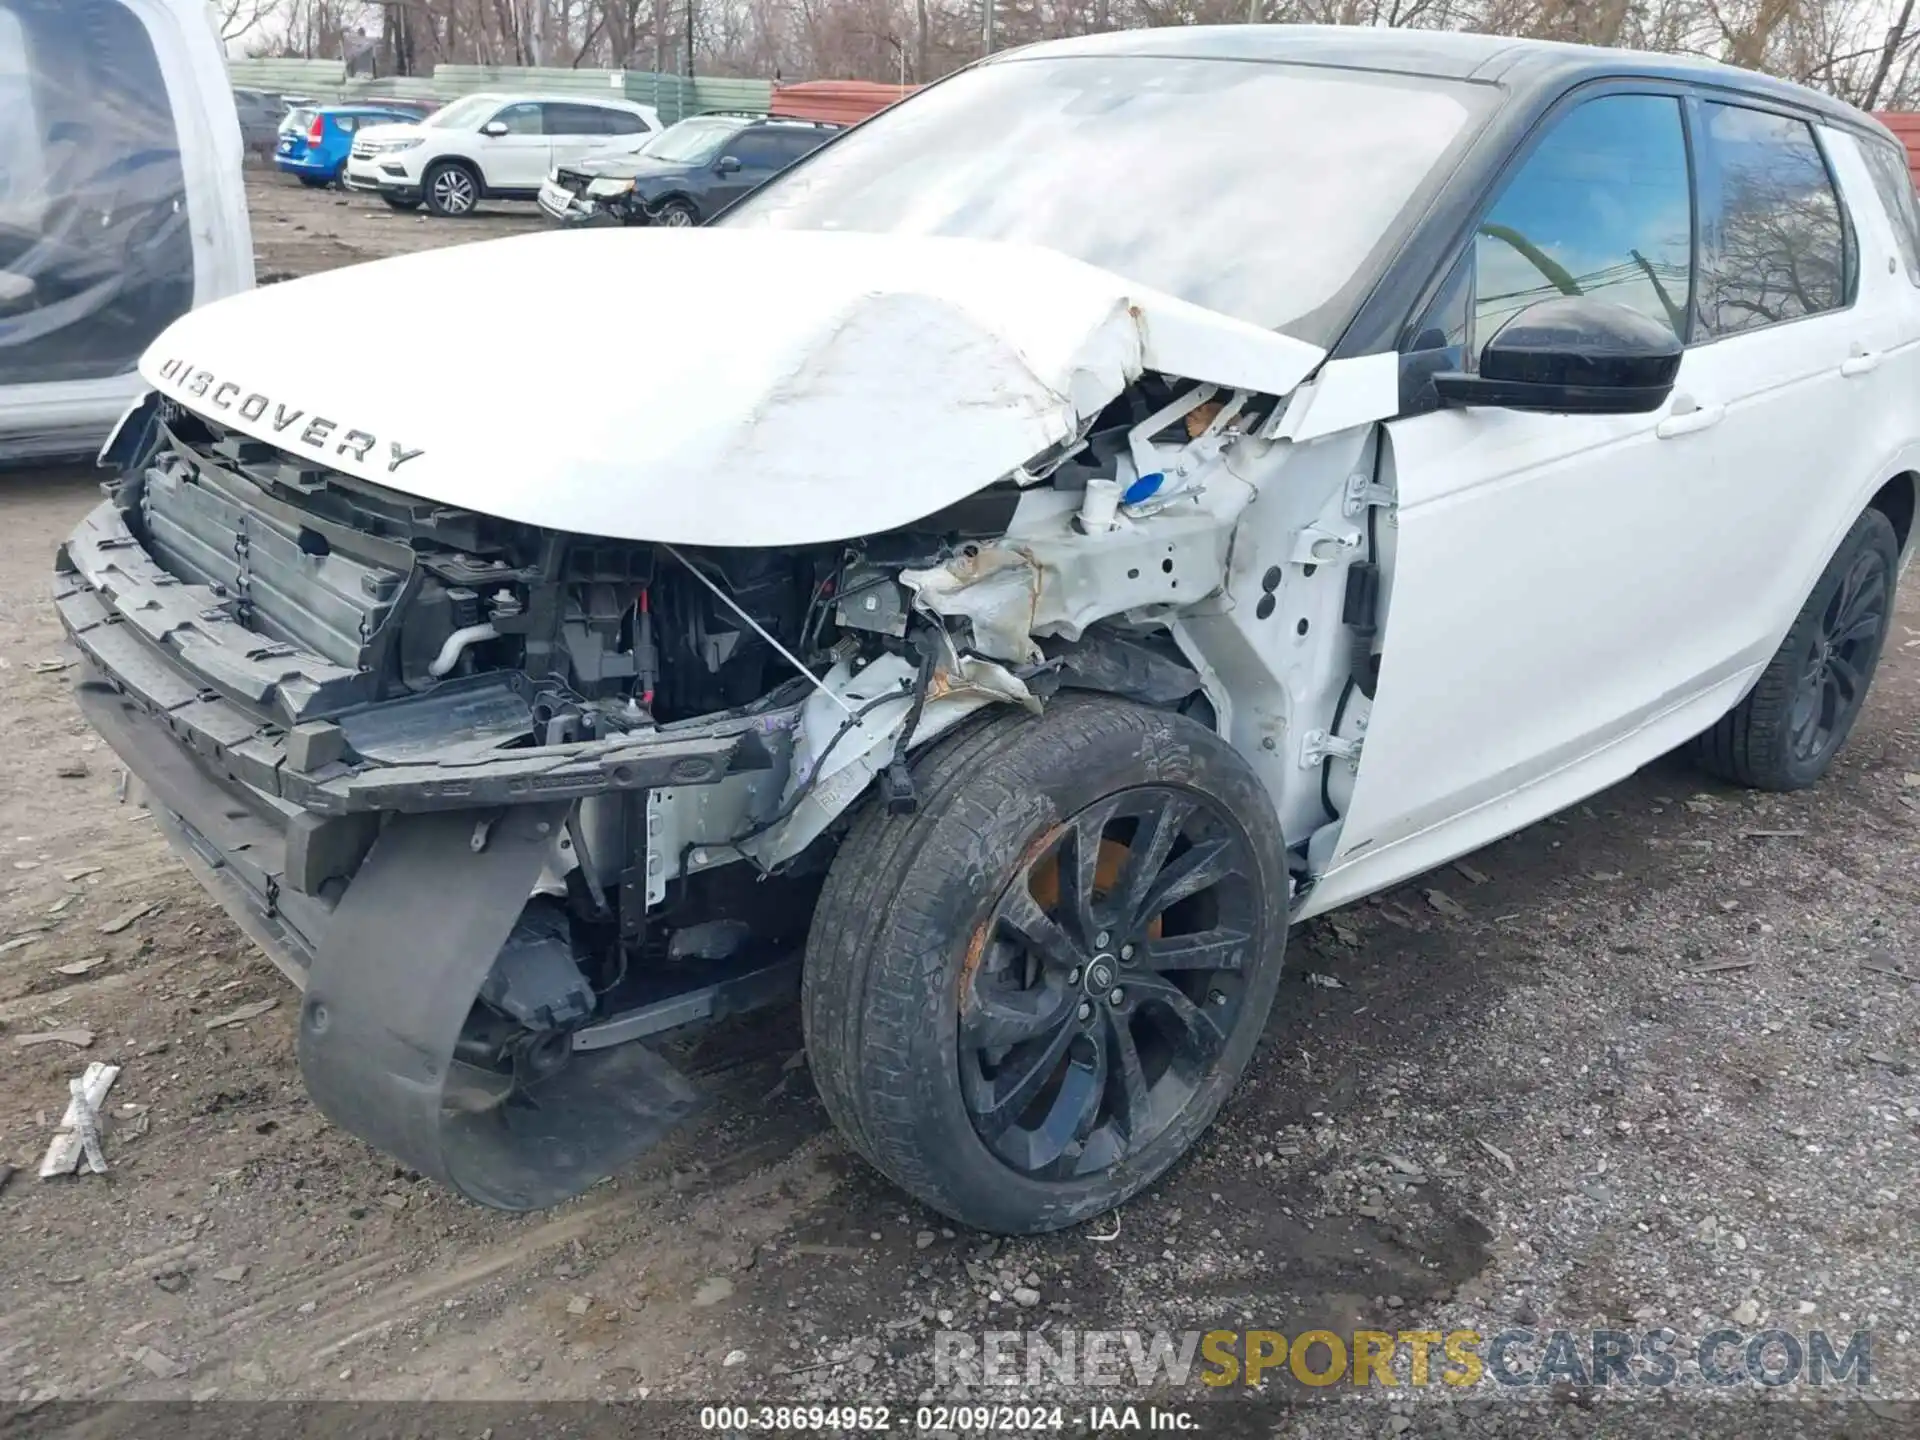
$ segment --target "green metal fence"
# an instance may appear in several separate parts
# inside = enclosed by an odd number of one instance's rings
[[[765,113],[770,106],[772,86],[768,81],[715,77],[685,77],[633,70],[441,65],[430,77],[390,77],[347,79],[341,60],[245,59],[229,61],[230,82],[237,87],[263,89],[330,100],[389,97],[451,100],[470,93],[493,90],[545,94],[615,95],[655,107],[667,124],[692,114],[725,109]]]

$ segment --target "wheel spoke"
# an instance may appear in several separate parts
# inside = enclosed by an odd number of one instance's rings
[[[1203,892],[1235,872],[1232,842],[1224,838],[1214,838],[1196,843],[1165,867],[1150,891],[1140,914],[1143,922],[1181,901]]]
[[[1177,985],[1157,977],[1134,976],[1128,992],[1136,1004],[1142,1007],[1158,1006],[1173,1016],[1202,1060],[1211,1061],[1224,1044],[1225,1037],[1213,1016],[1205,1009],[1195,1004]]]
[[[1003,1134],[1034,1100],[1054,1074],[1079,1030],[1072,1025],[1063,1025],[1043,1044],[1035,1047],[1034,1053],[1013,1058],[1003,1072],[990,1080],[980,1075],[971,1080],[973,1118],[984,1137],[991,1141]]]
[[[1836,653],[1829,658],[1828,671],[1831,683],[1836,687],[1842,706],[1851,705],[1862,689],[1858,670],[1847,660]]]
[[[1059,912],[1063,922],[1074,930],[1083,946],[1091,950],[1098,925],[1093,913],[1093,907],[1102,838],[1118,804],[1117,798],[1100,803],[1075,817],[1069,824],[1055,853],[1058,874]]]
[[[1150,1122],[1152,1103],[1142,1063],[1131,1030],[1130,1017],[1123,1013],[1110,1011],[1106,1016],[1114,1077],[1117,1081],[1124,1128],[1131,1143],[1142,1138]]]
[[[1047,967],[1067,971],[1081,964],[1082,956],[1070,937],[1042,909],[1030,891],[1025,874],[1015,877],[1001,900],[995,916],[998,925]]]
[[[1238,971],[1244,968],[1251,936],[1244,930],[1229,926],[1221,926],[1189,934],[1148,939],[1144,944],[1140,963],[1150,971]]]
[[[962,1016],[962,1033],[969,1045],[984,1049],[1004,1048],[1038,1038],[1070,1020],[1080,999],[1077,991],[1043,987],[1009,993],[996,993],[976,982],[973,994]]]
[[[1185,823],[1195,807],[1191,801],[1168,794],[1156,797],[1160,802],[1151,813],[1141,816],[1130,849],[1114,910],[1125,927],[1136,930],[1151,916],[1142,913],[1156,878],[1160,876]]]
[[[1832,644],[1838,649],[1871,640],[1881,628],[1882,618],[1878,610],[1874,609],[1851,620],[1844,629],[1833,636]]]

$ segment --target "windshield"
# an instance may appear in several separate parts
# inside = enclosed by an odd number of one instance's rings
[[[420,123],[436,127],[456,127],[467,126],[475,128],[501,107],[502,102],[498,96],[472,95],[450,103]]]
[[[723,145],[747,123],[739,118],[693,117],[669,127],[644,146],[642,152],[650,158],[670,163],[699,164],[717,158]]]
[[[732,209],[719,224],[971,237],[1040,244],[1199,304],[1326,346],[1335,339],[1398,221],[1451,145],[1462,141],[1498,97],[1491,88],[1422,77],[1225,60],[1152,57],[1042,58],[988,64],[931,87],[846,134]]]

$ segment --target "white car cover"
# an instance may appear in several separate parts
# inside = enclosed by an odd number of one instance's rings
[[[237,430],[362,478],[432,500],[522,522],[612,538],[737,547],[817,543],[886,530],[921,518],[1005,476],[1070,435],[1146,369],[1274,395],[1292,391],[1325,356],[1319,348],[1143,287],[1050,250],[957,238],[722,229],[555,232],[413,254],[259,290],[181,318],[147,352],[141,373],[164,394]]]

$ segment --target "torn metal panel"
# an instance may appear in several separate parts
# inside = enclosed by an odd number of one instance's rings
[[[825,677],[826,689],[809,698],[796,731],[793,763],[783,804],[792,806],[791,815],[736,848],[766,867],[797,855],[860,797],[891,760],[911,709],[915,668],[898,655],[887,655],[854,675],[841,665]],[[987,704],[1016,703],[1037,713],[1041,704],[1022,681],[1001,666],[973,657],[958,657],[935,669],[909,745],[922,746]],[[849,720],[840,703],[849,704],[858,718]]]
[[[972,623],[974,649],[1010,663],[1029,663],[1042,655],[1034,636],[1077,638],[1092,624],[1118,614],[1188,606],[1217,593],[1224,583],[1233,535],[1231,519],[1188,504],[1140,522],[1124,521],[1100,535],[1078,534],[1062,519],[1050,529],[992,546],[977,547],[942,566],[902,572],[901,581],[915,593],[915,603],[937,615],[968,620]]]

